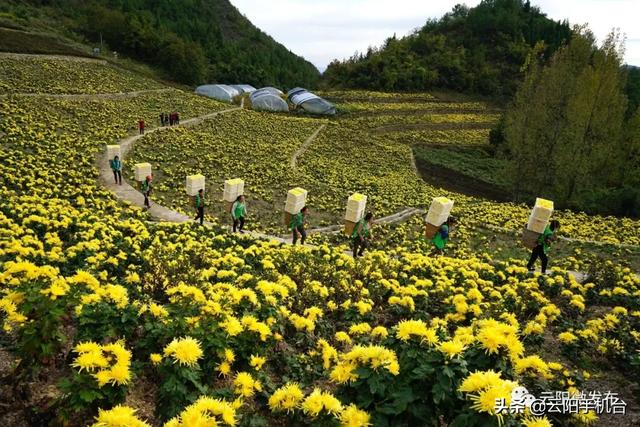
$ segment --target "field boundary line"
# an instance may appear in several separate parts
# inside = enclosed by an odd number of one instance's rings
[[[108,99],[126,97],[134,97],[148,93],[159,93],[180,90],[173,88],[159,88],[157,89],[149,89],[127,92],[101,93],[91,94],[60,94],[38,93],[16,93],[0,94],[0,99],[14,97],[38,97],[58,99],[76,99],[80,100],[87,99]]]
[[[291,163],[290,161],[291,168],[296,169],[297,167],[297,158],[304,153],[304,152],[308,147],[317,137],[322,130],[326,127],[326,123],[319,126],[303,143],[293,154],[291,158]]]
[[[10,52],[2,51],[0,53],[0,57],[18,59],[18,60],[23,59],[34,58],[43,59],[64,60],[72,62],[82,62],[97,63],[106,64],[109,62],[105,59],[79,56],[68,55],[54,54],[46,54],[24,53]]]

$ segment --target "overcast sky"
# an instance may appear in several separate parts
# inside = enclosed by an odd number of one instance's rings
[[[422,26],[427,19],[441,16],[458,3],[465,3],[469,6],[476,6],[480,0],[457,1],[443,0],[230,0],[236,7],[257,26],[298,55],[305,57],[323,71],[331,60],[349,57],[356,51],[363,52],[370,46],[378,46],[388,37],[396,33],[398,37],[405,35],[415,28]],[[615,26],[627,35],[626,63],[640,66],[640,27],[638,20],[640,13],[640,0],[531,0],[532,4],[537,5],[550,17],[557,20],[568,18],[571,24],[587,22],[600,41]]]

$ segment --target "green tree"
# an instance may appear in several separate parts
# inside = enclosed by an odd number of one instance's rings
[[[546,196],[553,199],[561,206],[581,207],[595,190],[619,188],[623,183],[624,172],[629,170],[632,160],[626,156],[630,146],[635,144],[635,135],[623,132],[627,100],[624,93],[625,75],[622,65],[623,44],[618,33],[611,32],[600,48],[596,46],[594,36],[586,28],[576,28],[571,41],[556,52],[546,65],[541,59],[542,46],[538,45],[530,59],[525,79],[504,117],[503,127],[507,150],[511,158],[511,172],[516,197]]]

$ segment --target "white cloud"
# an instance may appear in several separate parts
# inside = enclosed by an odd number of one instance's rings
[[[439,17],[463,0],[286,0],[230,0],[234,5],[257,26],[295,53],[305,57],[322,70],[334,58],[342,59],[351,56],[355,51],[364,52],[370,46],[378,46],[395,33],[400,37],[423,25],[427,19]],[[640,66],[640,26],[633,24],[640,10],[639,0],[532,0],[532,4],[537,5],[553,19],[568,19],[572,23],[588,23],[598,38],[602,39],[613,27],[619,27],[628,37],[626,59],[628,63]],[[478,5],[479,0],[465,1],[468,6]]]

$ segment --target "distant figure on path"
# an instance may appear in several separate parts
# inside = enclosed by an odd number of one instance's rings
[[[373,225],[373,215],[369,212],[359,221],[352,235],[353,245],[353,257],[356,258],[363,255],[365,250],[369,245],[370,231]]]
[[[538,239],[538,245],[533,248],[531,256],[527,265],[528,272],[533,272],[535,263],[538,257],[541,259],[541,270],[542,274],[546,274],[546,270],[548,262],[548,258],[547,254],[552,242],[555,238],[555,233],[559,230],[560,224],[558,220],[552,220],[548,226],[545,229]]]
[[[117,155],[110,161],[110,165],[114,175],[115,183],[118,184],[122,185],[122,163],[118,156]]]
[[[164,113],[161,112],[159,116],[160,120],[160,126],[165,126],[165,122]]]
[[[152,189],[152,175],[151,177],[150,175],[146,177],[145,181],[143,181],[142,186],[142,190],[144,197],[144,205],[146,209],[150,209],[150,202],[149,197],[151,193]]]
[[[292,244],[296,245],[299,237],[301,245],[304,245],[306,238],[306,232],[304,228],[308,211],[308,207],[304,206],[299,213],[293,216],[290,224],[290,228],[293,234]]]
[[[433,247],[432,255],[438,256],[444,254],[444,248],[448,242],[450,233],[454,230],[457,221],[455,217],[449,216],[446,222],[442,224],[436,233],[432,240]]]
[[[145,123],[143,119],[138,120],[139,132],[140,135],[144,134],[145,127]]]
[[[178,112],[175,112],[175,124],[178,125],[180,124],[180,117]]]
[[[245,221],[246,214],[246,210],[245,199],[244,195],[239,195],[235,201],[232,206],[231,212],[233,220],[233,232],[240,231],[238,232],[243,233],[243,229]]]
[[[194,219],[195,221],[200,220],[200,225],[203,225],[204,217],[204,190],[202,189],[201,188],[196,196],[195,205],[197,210],[197,214],[195,218]]]

